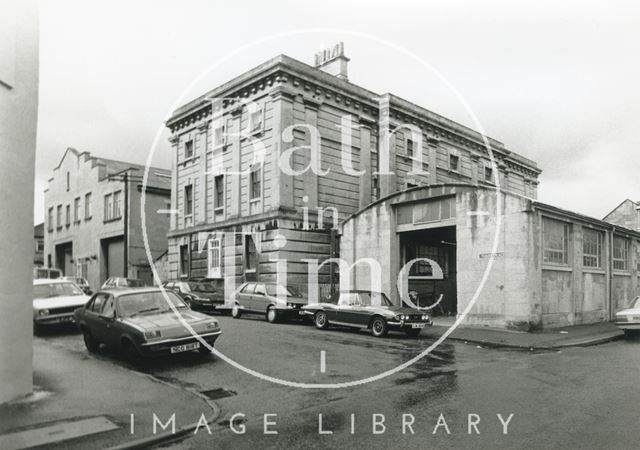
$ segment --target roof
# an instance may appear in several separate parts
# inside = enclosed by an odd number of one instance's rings
[[[43,237],[44,235],[44,222],[34,226],[34,236],[37,237]]]
[[[108,289],[100,289],[96,292],[101,293],[107,293],[112,295],[116,297],[133,294],[140,293],[165,292],[170,292],[166,290],[155,287],[124,287],[126,288]]]
[[[468,138],[479,142],[483,141],[482,134],[473,129],[432,111],[415,104],[398,96],[389,93],[379,94],[355,84],[347,80],[336,77],[308,64],[286,55],[280,54],[232,79],[177,108],[166,122],[169,127],[179,120],[193,112],[210,104],[209,98],[224,97],[230,94],[232,90],[240,89],[259,78],[276,72],[282,69],[288,69],[309,79],[356,97],[362,102],[375,108],[379,106],[377,100],[383,97],[387,97],[398,106],[412,111],[441,126],[446,127]],[[515,161],[528,166],[538,173],[542,172],[534,161],[520,155],[513,153],[505,148],[503,143],[487,136],[488,141],[494,149],[505,152]]]
[[[41,278],[37,279],[34,279],[33,282],[34,285],[52,284],[71,283],[71,282],[72,281],[59,278],[54,279],[46,278]]]
[[[145,165],[132,163],[126,161],[110,159],[91,155],[91,153],[86,151],[81,152],[74,148],[68,147],[54,170],[55,171],[59,168],[69,153],[73,154],[78,159],[84,157],[86,163],[90,163],[93,167],[98,166],[102,166],[106,169],[105,173],[98,181],[102,181],[112,175],[123,172],[130,169],[130,173],[137,175],[134,179],[139,180],[139,184],[142,185],[142,178],[145,172]],[[170,190],[171,186],[171,171],[153,166],[149,166],[147,186],[160,189]]]

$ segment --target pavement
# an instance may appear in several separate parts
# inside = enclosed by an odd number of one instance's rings
[[[164,431],[162,427],[175,413],[175,438],[192,430],[194,424],[204,415],[209,424],[214,420],[219,412],[214,404],[196,392],[120,365],[114,364],[105,358],[77,352],[34,338],[34,394],[20,400],[0,405],[0,448],[6,449],[37,447],[45,433],[45,440],[64,439],[57,443],[47,444],[46,448],[84,449],[117,447],[126,443],[126,448],[142,448],[159,441],[166,440],[173,431],[170,424]],[[154,413],[157,418],[154,431]],[[64,437],[76,436],[69,440]]]
[[[581,347],[600,344],[623,338],[625,334],[611,322],[586,325],[580,325],[561,328],[553,328],[532,332],[526,332],[486,327],[480,327],[461,325],[452,332],[448,339],[481,345],[485,347],[529,349],[536,350],[547,350],[571,347]],[[423,331],[422,336],[437,338],[442,335],[454,322],[454,318],[443,318],[435,317],[433,326]]]

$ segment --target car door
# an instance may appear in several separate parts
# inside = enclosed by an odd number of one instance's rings
[[[101,336],[98,336],[98,339],[109,346],[114,346],[118,344],[119,340],[119,331],[116,326],[115,316],[116,308],[116,298],[112,295],[107,295],[104,300],[102,309],[99,315],[99,318],[103,323]]]
[[[107,294],[103,293],[97,293],[94,297],[85,310],[85,321],[90,332],[95,339],[101,341],[104,333],[104,321],[100,318],[100,313],[104,304]]]
[[[353,292],[344,295],[344,301],[341,307],[339,312],[337,321],[353,325],[361,325],[362,305],[358,294]]]
[[[248,310],[252,310],[252,295],[254,291],[255,287],[255,283],[250,282],[245,285],[236,296],[236,299],[239,305]]]
[[[270,302],[266,294],[266,287],[264,283],[257,283],[252,297],[253,310],[257,312],[266,312],[268,306]]]

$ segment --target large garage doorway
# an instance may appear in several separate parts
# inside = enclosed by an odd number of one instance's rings
[[[442,293],[443,297],[441,302],[431,310],[433,315],[457,315],[457,294],[456,271],[457,267],[456,254],[456,226],[439,227],[400,233],[401,259],[403,265],[415,258],[427,258],[437,262],[443,270],[443,279],[436,280],[430,279],[433,275],[431,266],[425,262],[419,262],[413,265],[409,274],[409,291],[415,291],[418,296],[418,307],[432,307]]]

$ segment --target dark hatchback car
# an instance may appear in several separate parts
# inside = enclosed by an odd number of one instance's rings
[[[211,317],[191,310],[175,293],[162,290],[158,288],[131,288],[127,289],[100,291],[93,295],[85,306],[75,311],[75,319],[83,335],[86,347],[89,352],[96,352],[101,344],[121,350],[130,362],[135,364],[145,357],[173,354],[193,350],[206,354],[212,351],[197,339],[196,335],[212,346],[221,333],[218,321]],[[185,323],[194,331],[194,336]],[[175,313],[169,303],[175,308]]]
[[[197,310],[209,312],[215,311],[218,307],[224,305],[224,287],[223,280],[213,280],[209,281],[195,280],[176,280],[163,283],[164,288],[173,291],[185,301],[193,310]]]
[[[332,325],[337,325],[370,330],[374,337],[384,337],[390,330],[403,331],[409,336],[417,336],[425,326],[432,325],[431,318],[425,312],[412,308],[393,305],[384,293],[368,291],[357,290],[340,292],[335,294],[326,302],[303,306],[302,312],[313,318],[316,328],[325,329]]]

